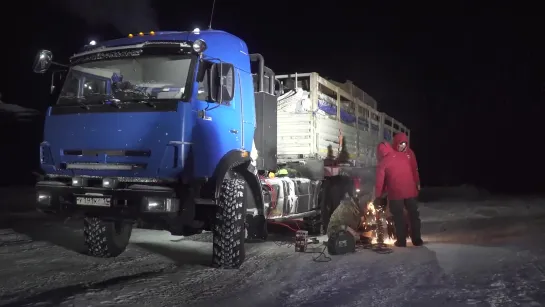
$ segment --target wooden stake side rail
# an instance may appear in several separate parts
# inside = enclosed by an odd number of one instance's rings
[[[379,127],[379,135],[386,140],[390,141],[394,134],[400,132],[405,132],[410,139],[410,130],[404,124],[385,113],[379,111],[371,105],[376,105],[376,101],[362,90],[350,82],[345,83],[344,85],[350,87],[350,92],[341,87],[344,84],[334,81],[330,81],[320,76],[318,73],[313,72],[311,73],[299,73],[283,75],[277,75],[276,78],[282,82],[287,79],[293,79],[296,87],[299,80],[309,80],[310,88],[309,88],[313,111],[318,108],[318,99],[321,92],[320,85],[324,87],[328,90],[335,93],[336,97],[330,97],[336,99],[337,113],[337,121],[341,121],[340,115],[341,105],[341,100],[346,100],[354,105],[354,114],[356,117],[356,123],[360,123],[359,119],[363,119],[363,121],[368,123],[368,130],[372,124]],[[367,103],[363,100],[366,96],[372,99],[371,103]],[[324,93],[329,96],[331,95]]]

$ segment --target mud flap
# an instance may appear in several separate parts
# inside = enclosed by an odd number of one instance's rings
[[[267,223],[266,219],[259,206],[256,205],[256,198],[254,194],[253,190],[247,182],[245,189],[245,199],[247,211],[246,220],[247,240],[252,241],[263,241],[267,239],[268,234],[267,227]],[[253,214],[249,212],[254,211]]]
[[[265,241],[268,236],[267,224],[266,218],[262,215],[257,215],[253,216],[251,215],[247,215],[246,222],[248,234],[247,239],[249,241]]]

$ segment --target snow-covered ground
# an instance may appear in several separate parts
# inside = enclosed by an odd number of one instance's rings
[[[393,253],[384,255],[365,250],[349,255],[331,257],[329,262],[312,261],[318,254],[294,253],[294,247],[274,240],[248,245],[247,260],[239,270],[221,270],[210,268],[211,252],[211,237],[209,233],[186,238],[171,236],[168,232],[135,229],[128,250],[116,259],[96,259],[77,253],[84,249],[80,221],[57,221],[37,213],[3,213],[0,222],[0,306],[261,306],[443,306],[545,306],[545,218],[545,201],[536,199],[527,201],[505,200],[492,200],[477,202],[451,201],[422,204],[421,209],[426,245],[422,247],[395,248]]]
[[[451,200],[447,200],[429,203],[420,203],[422,219],[425,222],[439,222],[454,221],[472,219],[485,219],[503,217],[530,217],[545,214],[545,199],[539,198],[531,198],[523,199],[497,197],[486,200],[476,201]]]

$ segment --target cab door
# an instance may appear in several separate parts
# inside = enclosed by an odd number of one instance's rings
[[[211,77],[219,72],[214,70],[214,63],[207,61],[202,61],[200,64],[196,87],[197,93],[193,111],[196,117],[196,121],[192,133],[192,146],[194,161],[194,176],[199,177],[211,177],[222,157],[230,151],[240,149],[242,142],[242,126],[241,122],[240,97],[236,90],[238,83],[233,65],[226,63],[216,66],[216,70],[221,66],[222,81],[229,85],[230,92],[224,92],[221,96],[221,101],[216,102],[219,98],[213,91],[215,80]]]

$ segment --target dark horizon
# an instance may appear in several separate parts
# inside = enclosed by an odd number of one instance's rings
[[[542,191],[544,163],[529,161],[535,155],[518,147],[526,142],[537,150],[541,107],[545,74],[543,55],[545,46],[538,41],[545,33],[545,21],[539,17],[518,16],[509,8],[489,7],[485,10],[473,7],[437,11],[433,8],[409,5],[339,4],[331,8],[330,2],[280,1],[261,8],[248,1],[239,1],[235,4],[217,0],[213,20],[213,28],[227,31],[245,40],[250,50],[264,55],[266,64],[278,74],[315,72],[339,82],[350,80],[377,100],[379,109],[402,122],[411,129],[411,143],[419,162],[422,184],[426,186],[471,184],[502,193],[538,193]],[[208,27],[212,0],[191,4],[172,1],[134,1],[129,4],[113,6],[104,4],[101,11],[89,6],[55,6],[40,2],[33,5],[24,16],[28,24],[16,29],[4,19],[2,23],[11,46],[3,48],[6,76],[0,90],[4,102],[45,111],[52,99],[48,96],[50,75],[34,75],[30,69],[36,52],[41,48],[53,50],[56,61],[62,62],[91,40],[100,41],[129,35],[123,31],[180,30],[204,29]],[[36,157],[36,168],[38,149],[36,144],[35,153],[10,155],[17,163],[3,161],[5,167],[29,162],[17,157]],[[148,27],[157,25],[159,29],[134,29],[140,25]],[[29,146],[18,145],[23,150],[31,150]]]

